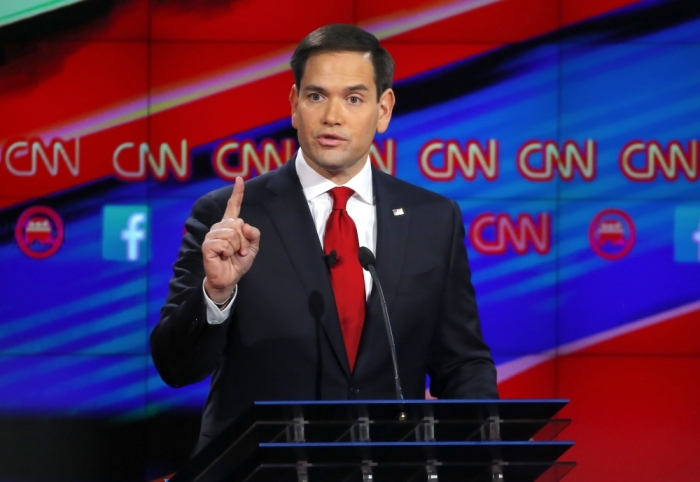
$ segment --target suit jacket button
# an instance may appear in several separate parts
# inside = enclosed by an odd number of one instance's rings
[[[351,386],[349,390],[349,398],[357,399],[360,398],[360,389],[356,387],[352,386]]]

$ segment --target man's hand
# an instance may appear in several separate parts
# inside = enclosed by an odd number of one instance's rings
[[[259,249],[260,231],[238,218],[244,194],[244,180],[237,176],[232,194],[228,202],[222,221],[213,225],[207,234],[202,245],[203,262],[206,275],[204,286],[209,296],[214,302],[221,303],[229,297],[240,279],[250,268]]]

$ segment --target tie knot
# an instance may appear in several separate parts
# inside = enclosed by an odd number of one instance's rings
[[[350,188],[346,187],[337,187],[330,190],[329,192],[333,200],[333,210],[345,210],[348,201],[350,197],[354,194],[354,190]]]

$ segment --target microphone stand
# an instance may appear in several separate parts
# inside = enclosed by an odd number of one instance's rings
[[[362,267],[367,270],[370,274],[378,291],[382,308],[383,317],[385,322],[386,330],[389,342],[393,365],[395,385],[397,400],[404,400],[399,374],[394,338],[391,326],[386,302],[381,285],[378,278],[374,264],[376,260],[371,250],[365,247],[361,247],[358,254]]]

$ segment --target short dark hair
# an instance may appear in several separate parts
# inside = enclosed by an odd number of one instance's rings
[[[390,54],[380,45],[378,39],[372,34],[356,26],[347,24],[329,24],[310,33],[300,42],[293,54],[290,62],[297,89],[300,89],[300,85],[308,59],[313,55],[328,51],[343,51],[369,53],[372,61],[378,100],[387,89],[391,88],[394,71],[394,61]]]

